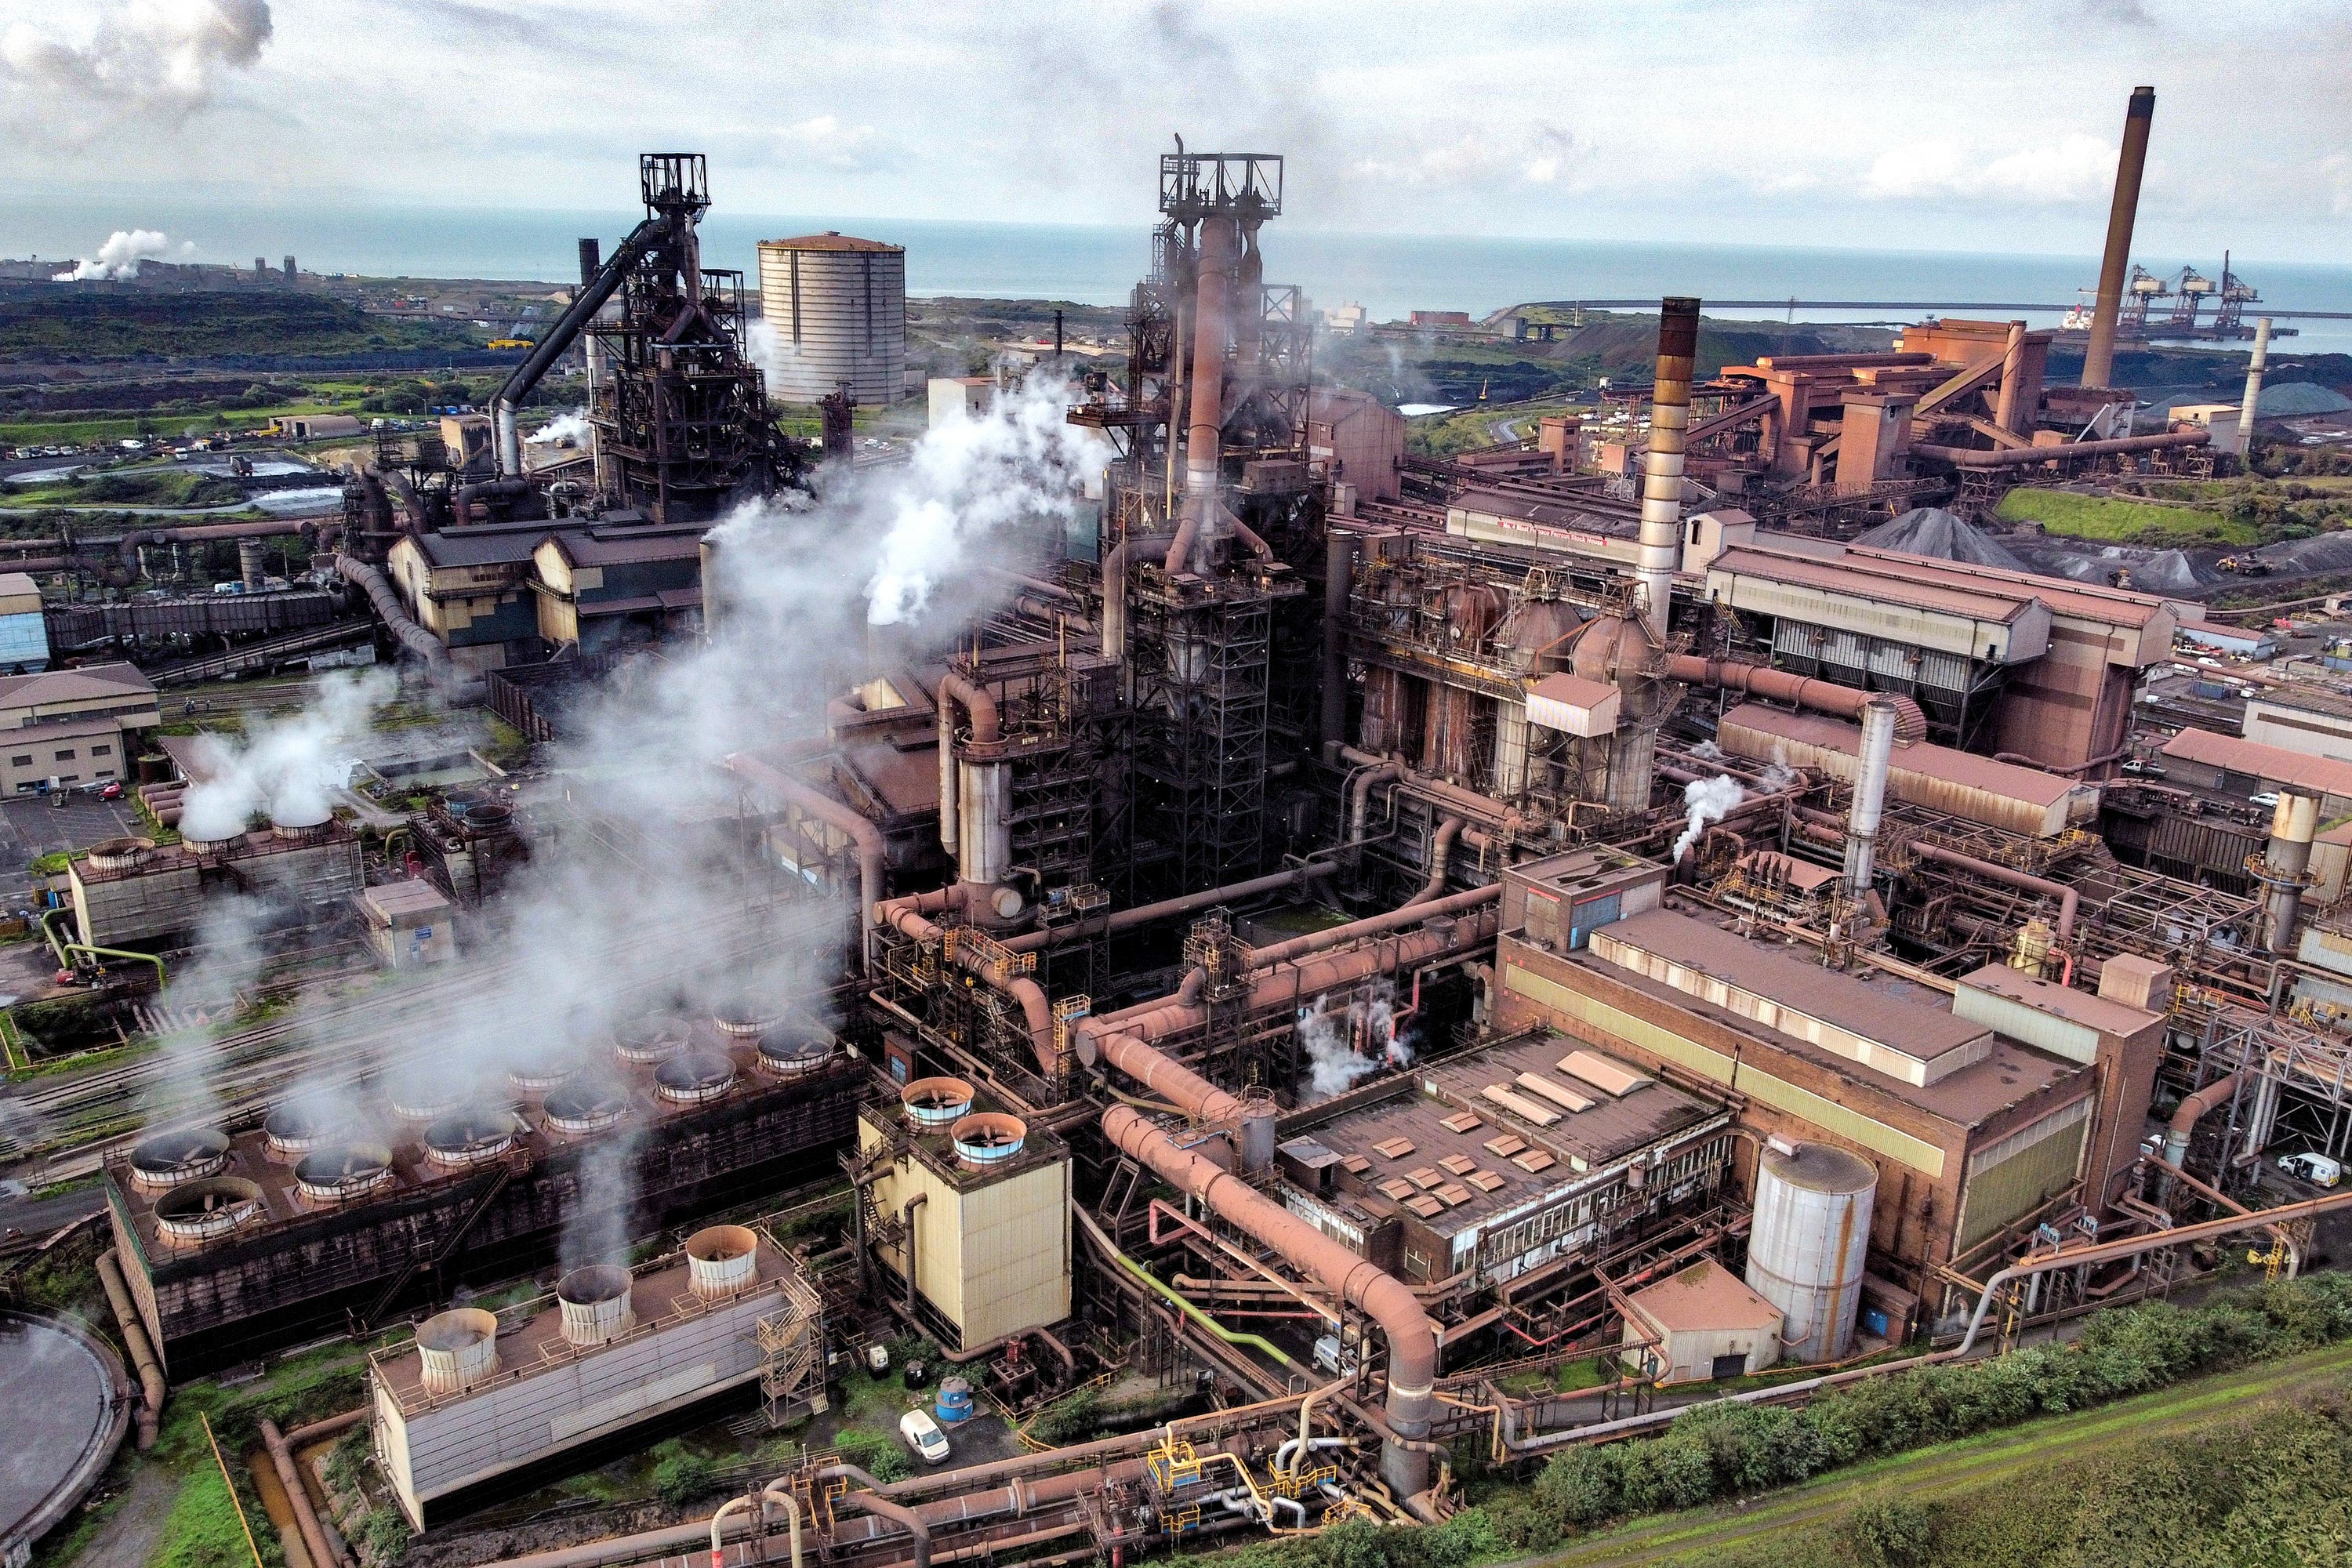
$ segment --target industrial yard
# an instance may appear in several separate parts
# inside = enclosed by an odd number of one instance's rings
[[[1119,170],[1154,217],[1124,305],[910,294],[912,241],[811,225],[714,266],[728,154],[643,153],[626,227],[581,237],[560,281],[386,279],[149,258],[118,274],[0,267],[0,1379],[38,1415],[0,1419],[4,1568],[596,1568],[1136,1564],[1223,1552],[1250,1568],[1481,1568],[1489,1563],[2142,1562],[2160,1538],[2215,1562],[2332,1561],[2352,1319],[2352,451],[2337,372],[2238,270],[2151,272],[2133,242],[2157,102],[2128,95],[2096,289],[2061,324],[1924,306],[1902,322],[1758,318],[1759,300],[1540,300],[1384,321],[1286,279],[1303,167],[1280,153],[1173,148]]]

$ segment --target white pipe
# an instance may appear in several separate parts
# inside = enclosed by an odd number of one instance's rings
[[[1861,769],[1851,805],[1845,848],[1844,873],[1848,895],[1859,899],[1869,894],[1873,871],[1875,840],[1881,821],[1898,711],[1894,702],[1875,697],[1862,707]]]
[[[1655,376],[1636,571],[1640,612],[1658,639],[1664,641],[1674,577],[1680,558],[1685,438],[1700,302],[1696,299],[1671,298],[1662,300]]]
[[[2266,363],[2266,355],[2272,327],[2272,319],[2265,317],[2258,319],[2239,416],[2236,453],[2242,457],[2250,451]]]

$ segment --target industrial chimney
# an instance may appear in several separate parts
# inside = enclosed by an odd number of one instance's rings
[[[2105,387],[2110,380],[2116,327],[2129,262],[2129,253],[2153,114],[2155,91],[2152,86],[2136,87],[2129,101],[2093,319],[2080,384],[2088,388]]]
[[[2239,415],[2236,453],[2242,458],[2249,454],[2266,363],[2266,356],[2272,324],[2271,318],[2265,317],[2258,320]]]
[[[2257,876],[2267,886],[2268,946],[2274,954],[2292,952],[2303,889],[2309,881],[2308,867],[2317,826],[2318,801],[2310,795],[2282,792],[2275,808],[2266,858],[2257,869]]]
[[[1844,855],[1844,875],[1847,895],[1858,899],[1866,897],[1871,889],[1875,841],[1881,819],[1898,714],[1896,705],[1884,697],[1874,697],[1864,704],[1862,711],[1861,765],[1850,809]]]
[[[1636,607],[1658,643],[1664,644],[1675,572],[1680,557],[1685,443],[1700,302],[1695,298],[1668,298],[1662,300],[1656,364],[1636,574],[1639,600]]]

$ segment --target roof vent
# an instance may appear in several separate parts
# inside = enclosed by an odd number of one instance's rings
[[[690,1288],[697,1297],[709,1301],[730,1299],[756,1283],[758,1276],[758,1241],[756,1234],[747,1226],[718,1224],[696,1232],[686,1243]]]
[[[829,1036],[817,1029],[793,1024],[783,1024],[772,1028],[759,1037],[758,1058],[761,1068],[778,1078],[794,1078],[818,1071],[831,1059],[835,1044]]]
[[[100,841],[90,846],[87,858],[88,868],[94,871],[123,871],[134,868],[147,859],[156,847],[154,840],[143,837],[123,837]]]
[[[593,1348],[625,1335],[635,1325],[629,1271],[614,1265],[595,1265],[575,1269],[563,1276],[556,1288],[564,1339],[575,1347]]]
[[[148,1191],[161,1191],[218,1174],[227,1163],[230,1141],[226,1131],[207,1127],[162,1132],[142,1140],[132,1149],[128,1161],[134,1185]]]
[[[170,1245],[194,1247],[213,1242],[261,1217],[264,1212],[261,1189],[255,1184],[238,1177],[217,1176],[180,1184],[157,1200],[153,1211],[160,1237]]]
[[[921,1079],[908,1084],[900,1093],[907,1118],[919,1131],[936,1131],[945,1129],[971,1112],[976,1092],[969,1082],[950,1076]]]
[[[958,1163],[973,1169],[983,1169],[1004,1163],[1019,1155],[1025,1142],[1026,1126],[1020,1119],[999,1112],[984,1112],[966,1116],[953,1124],[950,1135]]]
[[[303,1197],[316,1203],[333,1205],[348,1202],[389,1184],[393,1179],[389,1151],[379,1145],[357,1144],[322,1146],[303,1156],[295,1166],[296,1187]]]
[[[461,1169],[497,1161],[513,1147],[516,1138],[513,1114],[504,1110],[486,1107],[455,1112],[436,1120],[425,1130],[424,1140],[428,1158],[436,1164],[446,1168]]]
[[[656,1071],[656,1089],[663,1099],[675,1104],[692,1105],[712,1102],[725,1096],[735,1080],[735,1067],[730,1058],[715,1052],[691,1052],[666,1061]]]
[[[607,1079],[583,1078],[549,1092],[542,1102],[548,1129],[562,1134],[575,1137],[596,1133],[615,1125],[625,1117],[629,1104],[629,1091],[624,1085]]]
[[[264,1123],[269,1153],[280,1159],[295,1160],[333,1140],[342,1129],[342,1119],[325,1108],[300,1102],[286,1102],[270,1110]]]
[[[685,1020],[669,1014],[655,1013],[614,1026],[613,1032],[616,1058],[624,1064],[635,1066],[652,1065],[666,1061],[688,1048],[691,1038],[690,1028]]]
[[[497,1369],[496,1319],[492,1313],[478,1308],[457,1308],[434,1315],[420,1325],[415,1334],[423,1385],[427,1394],[446,1395],[463,1392],[488,1379]]]

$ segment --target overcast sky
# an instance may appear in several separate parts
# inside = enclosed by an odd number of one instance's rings
[[[1151,216],[1153,156],[1180,130],[1192,147],[1287,153],[1290,222],[1324,229],[2076,253],[2098,247],[2126,94],[2139,81],[2159,90],[2138,250],[2324,262],[2352,258],[2352,0],[1622,0],[1611,6],[1369,0],[0,0],[0,195],[100,186],[449,205],[633,205],[636,151],[704,150],[718,198],[740,212],[1139,224]]]

